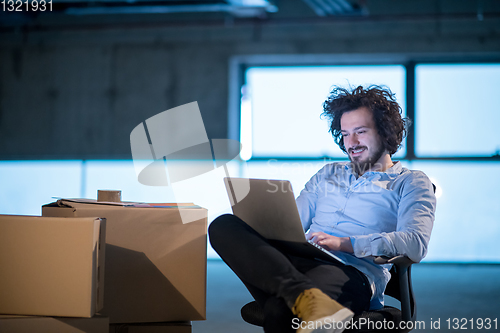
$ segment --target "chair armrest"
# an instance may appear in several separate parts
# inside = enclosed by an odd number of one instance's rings
[[[374,258],[374,262],[377,264],[394,264],[398,266],[405,267],[407,267],[415,263],[407,257],[403,255],[397,255],[399,256],[392,257],[382,256],[378,256]]]

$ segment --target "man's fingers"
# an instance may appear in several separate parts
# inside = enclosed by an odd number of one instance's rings
[[[317,240],[318,232],[312,232],[314,233],[310,233],[307,235],[307,239],[314,241],[316,241]]]
[[[307,235],[307,239],[312,241],[317,244],[327,249],[329,249],[329,247],[327,243],[328,241],[328,235],[322,232],[314,232],[312,233],[308,233]]]
[[[321,236],[325,234],[322,232],[317,231],[319,232],[315,232],[308,234],[314,237],[314,236],[318,237],[316,236]]]

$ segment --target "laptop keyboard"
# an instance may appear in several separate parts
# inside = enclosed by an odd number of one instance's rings
[[[317,244],[310,240],[307,240],[308,243],[313,245],[315,247],[331,257],[332,257],[337,260],[337,261],[342,263],[345,264],[345,261],[332,253],[326,249]]]
[[[321,250],[325,252],[330,253],[329,251],[319,245],[314,242],[310,240],[308,240],[308,243],[312,244],[312,245]]]

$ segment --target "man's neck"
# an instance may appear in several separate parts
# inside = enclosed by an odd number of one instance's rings
[[[376,165],[376,166],[380,166],[380,169],[376,170],[372,170],[370,171],[375,171],[384,172],[393,166],[394,164],[389,154],[384,154]]]

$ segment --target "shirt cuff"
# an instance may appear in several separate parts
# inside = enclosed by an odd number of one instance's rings
[[[355,256],[360,258],[370,256],[372,255],[371,242],[370,236],[351,236],[350,238],[353,249],[354,254]]]

